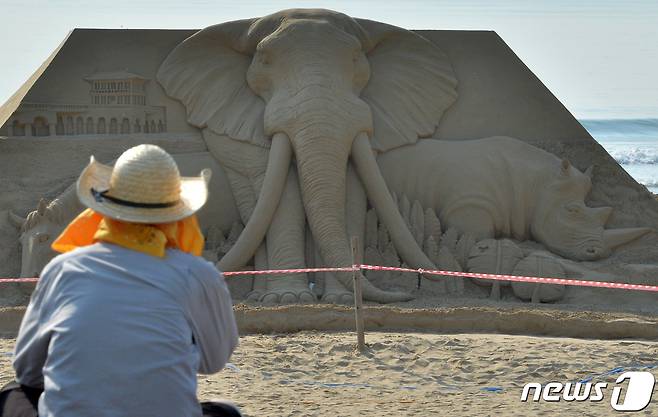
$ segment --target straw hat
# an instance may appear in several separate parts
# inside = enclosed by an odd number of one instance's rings
[[[181,177],[174,159],[160,147],[146,144],[133,147],[124,152],[115,163],[114,168],[97,162],[92,155],[89,165],[82,172],[77,182],[77,194],[82,204],[106,216],[119,220],[138,223],[164,223],[176,221],[192,215],[204,205],[207,199],[207,185],[211,173],[210,169],[204,169],[198,177]]]

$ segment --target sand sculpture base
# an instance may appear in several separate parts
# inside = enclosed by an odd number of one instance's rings
[[[365,306],[364,311],[367,341],[369,332],[378,332],[469,333],[497,333],[515,335],[527,335],[600,339],[629,339],[658,340],[658,319],[655,313],[622,313],[608,310],[584,311],[575,307],[558,309],[553,306],[521,307],[512,303],[499,303],[495,305],[483,305],[463,300],[465,305],[436,308],[412,309],[388,306]],[[329,332],[354,331],[354,310],[348,306],[317,305],[266,307],[256,307],[240,304],[235,307],[236,320],[241,334],[293,333],[312,330]],[[25,307],[7,307],[0,309],[0,337],[16,337]]]

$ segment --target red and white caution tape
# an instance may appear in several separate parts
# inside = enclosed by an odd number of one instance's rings
[[[0,278],[0,283],[11,283],[30,282],[36,282],[40,279],[38,278]]]
[[[316,272],[351,272],[359,269],[358,266],[353,266],[351,267],[334,267],[312,268],[285,269],[267,270],[251,270],[239,271],[223,272],[223,275],[228,276],[251,275],[283,274],[311,273]]]
[[[312,272],[351,272],[359,269],[357,265],[352,267],[334,267],[312,268],[281,269],[267,270],[251,270],[237,271],[223,272],[223,276],[235,276],[254,275],[285,274],[314,273]],[[0,283],[38,282],[39,278],[0,278]]]
[[[318,272],[351,272],[362,269],[414,273],[424,275],[436,275],[467,278],[475,278],[488,280],[503,281],[528,282],[532,283],[589,287],[620,289],[639,291],[658,292],[658,286],[650,285],[595,281],[559,278],[539,277],[493,274],[469,272],[463,272],[436,270],[426,270],[421,268],[415,269],[410,268],[381,266],[362,264],[349,267],[300,268],[292,269],[259,270],[253,271],[248,270],[242,271],[223,272],[224,276],[259,275],[311,273]],[[0,283],[37,282],[39,278],[0,278]]]
[[[484,279],[488,280],[526,282],[546,284],[578,286],[623,289],[641,291],[658,292],[658,286],[598,281],[540,277],[522,276],[480,273],[434,270],[415,269],[396,267],[390,267],[366,265],[361,265],[361,269],[372,270],[380,270],[404,272],[410,272],[422,274]]]

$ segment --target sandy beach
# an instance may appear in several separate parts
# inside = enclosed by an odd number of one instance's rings
[[[615,413],[610,404],[611,387],[601,402],[520,402],[522,386],[529,382],[576,382],[592,376],[594,382],[608,382],[610,388],[622,371],[647,370],[658,376],[658,343],[643,341],[612,341],[482,334],[367,333],[368,350],[360,354],[354,350],[355,335],[350,333],[301,332],[292,334],[251,335],[241,337],[241,343],[224,372],[210,376],[198,376],[200,399],[227,397],[237,402],[246,416],[425,416],[452,415],[476,416],[499,415],[611,415]],[[7,383],[13,375],[10,362],[14,339],[0,339],[0,382]],[[654,391],[653,401],[640,415],[658,415],[658,397]]]

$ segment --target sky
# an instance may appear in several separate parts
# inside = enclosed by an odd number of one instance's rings
[[[411,29],[495,30],[525,63],[577,118],[584,119],[628,118],[658,118],[658,0],[351,0],[318,1],[190,0],[185,1],[157,0],[0,0],[0,103],[4,103],[60,43],[73,28],[134,28],[193,29],[231,20],[261,16],[283,9],[297,7],[318,7],[336,10],[352,16],[376,20]]]

